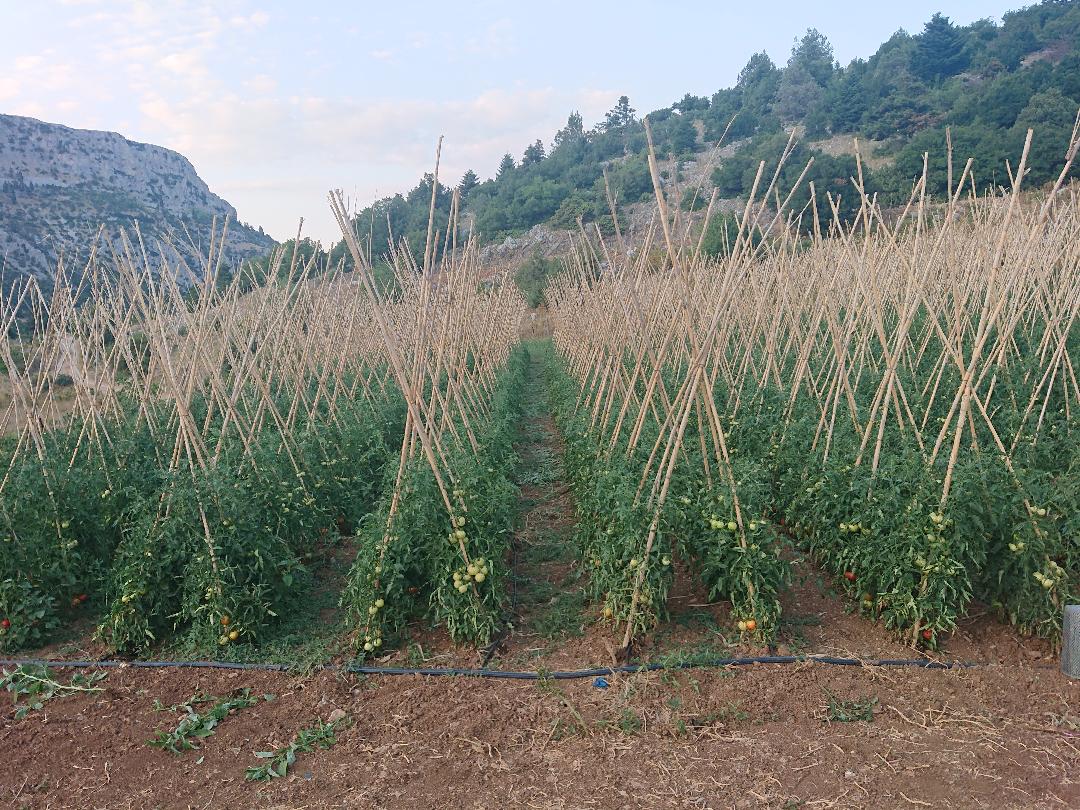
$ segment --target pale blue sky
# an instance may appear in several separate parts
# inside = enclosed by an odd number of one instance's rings
[[[548,142],[571,110],[579,109],[590,127],[624,92],[641,113],[670,104],[687,92],[705,96],[732,83],[753,52],[763,50],[783,66],[795,37],[814,26],[828,37],[841,64],[869,55],[898,28],[917,33],[936,10],[963,24],[985,16],[997,19],[1018,2],[909,1],[904,3],[816,2],[549,2],[259,2],[248,0],[134,2],[130,0],[0,0],[0,110],[73,126],[117,131],[129,138],[168,146],[188,156],[212,189],[236,205],[240,217],[282,239],[292,234],[303,215],[306,233],[326,241],[338,238],[326,205],[326,191],[340,187],[358,204],[410,187],[432,165],[437,137],[445,134],[442,176],[453,183],[470,166],[486,179],[506,150],[519,155],[537,136]]]

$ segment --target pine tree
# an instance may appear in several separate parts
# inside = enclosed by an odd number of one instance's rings
[[[668,140],[672,150],[677,155],[688,154],[694,150],[697,140],[697,132],[689,115],[683,114],[673,117],[669,130]]]
[[[609,131],[618,130],[626,127],[635,121],[636,110],[631,107],[629,101],[628,96],[624,95],[619,97],[617,104],[613,109],[606,113],[603,125],[604,131]]]
[[[462,198],[466,197],[471,190],[480,184],[478,177],[472,169],[468,169],[464,174],[458,185],[459,192]]]
[[[832,47],[827,38],[815,29],[811,28],[807,30],[805,35],[795,43],[787,66],[789,70],[796,66],[806,71],[818,85],[824,87],[831,79],[836,69],[835,61]]]
[[[510,153],[505,153],[496,172],[496,180],[501,180],[509,173],[513,171],[515,167],[514,159]]]
[[[915,74],[927,81],[936,81],[957,74],[967,67],[969,60],[964,48],[965,43],[963,33],[952,24],[948,18],[939,13],[935,13],[931,20],[925,24],[924,31],[918,39],[917,47],[912,59],[912,69]]]
[[[800,63],[790,64],[784,71],[778,90],[776,100],[776,109],[784,121],[797,121],[803,118],[823,100],[824,90],[807,68]]]
[[[579,112],[575,111],[568,116],[566,125],[556,133],[553,143],[556,150],[565,144],[570,144],[583,140],[585,136],[582,117]]]
[[[545,156],[545,149],[542,140],[538,139],[524,150],[521,166],[526,166],[536,164],[542,161]]]

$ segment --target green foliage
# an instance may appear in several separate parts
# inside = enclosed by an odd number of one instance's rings
[[[255,706],[260,698],[250,695],[250,689],[244,688],[229,698],[223,699],[208,695],[195,696],[179,706],[169,707],[169,711],[182,711],[183,716],[175,728],[170,731],[158,730],[146,744],[179,755],[186,751],[200,748],[199,741],[213,735],[220,723],[230,715],[241,709]],[[203,704],[213,704],[207,711],[201,712],[196,708]],[[273,700],[273,695],[265,695],[264,700]]]
[[[525,297],[529,307],[538,307],[543,301],[543,293],[548,277],[560,268],[557,260],[544,258],[542,254],[536,252],[522,263],[515,273],[515,281]]]
[[[660,513],[653,544],[645,553],[654,515],[643,499],[636,498],[636,486],[646,459],[640,453],[628,456],[622,446],[608,455],[596,442],[587,415],[573,413],[579,393],[569,376],[549,357],[547,361],[556,419],[566,441],[566,467],[578,504],[577,539],[592,596],[604,605],[603,615],[609,621],[626,624],[630,617],[633,592],[640,576],[641,586],[632,629],[635,635],[655,627],[667,614],[667,597],[674,575],[674,559],[682,559],[707,587],[711,598],[729,600],[737,620],[754,620],[755,628],[745,631],[757,639],[774,639],[780,616],[779,592],[791,581],[790,565],[783,556],[785,542],[763,517],[769,505],[768,468],[752,460],[752,449],[733,462],[743,508],[745,534],[738,529],[730,496],[719,482],[706,479],[693,425],[683,446],[689,460],[678,468],[668,497]],[[651,447],[659,426],[649,423],[644,447]]]
[[[831,722],[873,722],[875,708],[878,704],[878,699],[873,696],[866,696],[855,699],[842,699],[826,689],[828,700],[826,715],[827,720]]]
[[[446,482],[455,513],[449,515],[428,462],[420,453],[408,462],[397,498],[393,480],[388,478],[379,506],[361,522],[357,535],[359,549],[341,598],[360,656],[370,655],[399,640],[406,623],[420,614],[445,627],[454,640],[486,644],[497,627],[507,599],[508,572],[503,566],[513,525],[517,490],[511,480],[516,459],[512,445],[521,406],[525,359],[519,349],[510,358],[497,383],[486,421],[471,426],[478,445],[475,454],[470,446],[445,449],[452,477]],[[396,509],[392,522],[389,518],[392,504]],[[464,546],[469,562],[461,557]]]
[[[858,179],[858,168],[854,156],[831,156],[800,143],[793,148],[780,171],[777,188],[795,192],[791,195],[790,209],[802,213],[800,222],[803,232],[812,233],[814,229],[813,211],[817,211],[817,227],[827,235],[834,222],[832,204],[836,204],[841,224],[850,226],[859,210],[862,198],[852,181]],[[766,138],[756,138],[751,144],[723,163],[714,171],[713,180],[723,196],[735,196],[752,187],[761,160],[766,162],[759,194],[764,191],[764,186],[774,174],[788,138],[779,133]],[[870,199],[881,184],[864,167],[863,177],[866,196]],[[721,250],[723,231],[717,231],[710,252]],[[810,183],[814,183],[814,198],[811,206]],[[803,172],[812,157],[814,162],[804,176]],[[716,227],[720,229],[729,227],[720,221]],[[802,183],[795,188],[801,175]]]
[[[509,176],[515,170],[515,163],[511,154],[507,153],[502,157],[496,173],[496,179],[501,180]]]
[[[793,174],[802,168],[808,155],[815,156],[814,181],[819,190],[819,224],[827,231],[828,209],[823,207],[825,189],[848,199],[842,207],[841,221],[848,225],[858,199],[848,184],[850,161],[822,163],[828,157],[813,148],[812,139],[847,132],[885,141],[882,154],[894,160],[875,172],[862,167],[867,186],[879,189],[879,202],[886,205],[904,204],[912,180],[922,174],[922,154],[930,153],[930,192],[939,197],[946,192],[945,126],[951,125],[957,175],[966,157],[973,157],[976,186],[1008,184],[1005,161],[1018,162],[1027,126],[1036,129],[1026,182],[1029,187],[1057,178],[1080,99],[1080,6],[1049,1],[1005,15],[1001,27],[984,19],[962,29],[937,13],[917,37],[898,32],[867,60],[856,60],[842,70],[831,70],[831,48],[815,31],[797,43],[786,69],[777,72],[765,58],[754,56],[736,87],[717,94],[704,118],[707,138],[716,137],[732,116],[738,114],[730,135],[753,139],[722,163],[713,179],[724,197],[746,196],[761,158],[774,162],[783,147],[768,116],[778,114],[786,121],[805,124],[810,141],[803,156],[792,156]],[[754,77],[764,77],[765,92],[751,98],[748,87]],[[785,190],[793,178],[785,174],[778,186]],[[1044,60],[1033,56],[1045,49],[1050,53]]]
[[[480,184],[479,178],[473,170],[469,169],[464,174],[458,185],[458,189],[462,198],[466,198],[473,188]]]
[[[619,97],[617,103],[614,108],[607,113],[601,127],[605,132],[609,132],[619,130],[623,130],[631,126],[636,120],[635,116],[636,112],[630,105],[628,96],[624,95]]]
[[[826,85],[832,77],[836,68],[832,47],[827,38],[816,29],[811,28],[794,44],[788,64],[788,68],[797,67],[807,72],[815,83],[821,86]]]
[[[994,453],[961,454],[954,472],[953,488],[943,509],[940,500],[946,462],[941,456],[931,465],[910,435],[891,423],[883,433],[879,468],[874,476],[866,459],[859,465],[828,462],[819,469],[808,468],[804,460],[811,456],[820,413],[799,413],[767,454],[776,483],[776,502],[788,529],[837,580],[837,585],[866,616],[878,619],[914,644],[934,648],[941,633],[951,632],[973,598],[981,600],[1024,632],[1054,639],[1060,637],[1062,606],[1080,595],[1080,554],[1076,545],[1079,453],[1060,392],[1049,393],[1038,446],[1021,443],[1013,453],[1011,473]],[[1038,360],[1027,360],[1001,373],[985,407],[997,414],[998,429],[1013,433],[1021,421],[1026,375],[1034,375]],[[839,426],[832,440],[835,458],[856,458],[862,437],[851,425]],[[945,423],[951,402],[939,397],[926,421],[936,430]],[[776,434],[776,423],[764,417],[754,431],[766,436]],[[977,440],[983,447],[993,447],[993,438],[980,427]],[[956,370],[945,371],[941,385],[958,385]],[[853,391],[858,400],[872,399],[874,388]],[[919,391],[921,377],[913,376],[903,385]]]
[[[302,729],[287,746],[272,751],[255,753],[256,757],[267,761],[260,765],[247,768],[244,778],[249,781],[265,781],[286,776],[289,768],[294,764],[297,754],[310,752],[317,749],[327,750],[337,743],[336,735],[341,727],[341,722],[318,724],[310,728]]]
[[[716,257],[729,256],[735,247],[739,237],[740,221],[734,214],[724,212],[712,216],[702,241],[702,253],[707,256]],[[744,243],[748,241],[752,248],[759,244],[761,239],[760,230],[753,228],[749,234],[744,233],[742,238]]]
[[[63,684],[55,678],[52,672],[46,667],[37,665],[23,665],[11,670],[0,670],[0,688],[9,693],[16,708],[14,719],[18,720],[35,711],[42,711],[49,700],[79,693],[94,693],[103,692],[102,688],[94,685],[106,677],[106,672],[98,672],[85,675],[78,673],[73,676],[68,684]]]
[[[819,108],[835,70],[832,46],[824,36],[815,29],[809,29],[803,37],[796,41],[786,68],[783,72],[777,89],[775,109],[784,121],[794,121],[807,118],[809,114]]]
[[[926,23],[912,61],[913,70],[917,76],[928,81],[936,81],[957,74],[967,66],[970,56],[965,47],[965,41],[962,32],[951,23],[948,17],[936,12],[930,21]]]
[[[535,142],[525,149],[522,160],[522,167],[538,164],[545,158],[545,149],[542,141],[538,139]]]
[[[311,578],[306,562],[317,544],[332,540],[341,528],[356,524],[374,504],[388,452],[387,441],[403,424],[403,408],[391,389],[378,419],[353,409],[366,406],[343,397],[336,407],[358,418],[329,421],[316,412],[309,423],[298,422],[286,445],[280,433],[267,428],[248,448],[235,433],[222,443],[218,461],[203,468],[170,470],[153,437],[168,429],[164,423],[152,425],[131,410],[102,425],[113,439],[100,449],[75,451],[79,432],[59,429],[46,433],[43,459],[29,453],[3,460],[22,496],[0,506],[0,651],[43,643],[56,628],[82,611],[87,600],[105,609],[97,634],[116,650],[139,653],[177,629],[208,646],[250,642],[286,611]],[[282,389],[278,406],[286,413],[293,393]],[[205,403],[194,402],[195,418],[205,422]],[[223,633],[223,617],[229,617],[229,629]]]
[[[1080,10],[1077,4],[1047,1],[1005,15],[1000,26],[986,19],[959,28],[937,13],[915,37],[900,30],[869,57],[838,68],[829,39],[813,28],[795,42],[786,67],[778,68],[765,53],[754,53],[732,87],[720,89],[708,99],[689,95],[648,115],[659,158],[682,157],[717,142],[726,130],[728,142],[750,140],[722,161],[713,179],[723,197],[746,197],[761,159],[767,160],[766,184],[788,138],[780,123],[805,125],[806,136],[777,184],[783,194],[811,156],[816,160],[811,176],[817,190],[818,227],[827,233],[833,221],[827,195],[840,199],[841,224],[850,225],[860,199],[850,184],[855,161],[814,148],[813,141],[840,133],[882,140],[883,169],[862,168],[867,190],[884,205],[903,205],[913,178],[921,174],[923,151],[931,154],[931,192],[938,196],[946,190],[944,126],[951,125],[957,166],[973,156],[978,187],[1006,181],[1005,159],[1017,162],[1026,126],[1037,127],[1027,183],[1046,183],[1060,167],[1080,94]],[[493,179],[481,182],[470,172],[459,186],[482,241],[497,241],[544,223],[574,231],[579,220],[612,229],[601,176],[606,166],[620,207],[651,195],[643,127],[627,96],[621,96],[594,129],[586,130],[579,112],[572,112],[547,149],[539,139],[525,149],[520,164],[505,154]],[[414,256],[424,255],[431,178],[426,178],[408,194],[383,199],[358,214],[355,223],[361,235],[370,233],[369,248],[375,259],[386,253],[392,240],[405,240]],[[449,194],[439,194],[436,223],[444,228],[449,212]],[[806,189],[790,206],[799,212],[810,199]],[[335,260],[346,255],[340,243],[329,254]],[[812,231],[812,218],[804,211],[804,230]]]

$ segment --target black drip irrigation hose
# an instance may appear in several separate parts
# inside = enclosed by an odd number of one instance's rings
[[[569,680],[658,671],[745,666],[760,664],[791,664],[809,662],[840,666],[877,667],[909,667],[934,670],[969,669],[988,665],[980,662],[945,662],[922,659],[877,659],[869,660],[821,655],[800,655],[796,656],[769,656],[725,658],[708,661],[635,664],[566,671],[541,672],[497,670],[482,668],[414,668],[367,666],[359,664],[326,664],[313,667],[314,671],[337,671],[354,674],[385,675],[453,676],[535,681],[542,680]],[[111,660],[92,661],[41,659],[0,659],[0,666],[43,666],[56,668],[209,669],[286,672],[297,668],[288,664],[258,663],[235,663],[216,661],[133,661]]]

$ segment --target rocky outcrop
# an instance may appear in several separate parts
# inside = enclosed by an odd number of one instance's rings
[[[212,192],[184,156],[162,147],[130,141],[116,133],[74,129],[19,116],[0,115],[0,263],[4,267],[5,286],[20,275],[33,275],[47,283],[55,273],[59,259],[75,269],[85,260],[97,232],[103,227],[104,243],[116,243],[122,229],[132,235],[136,223],[153,262],[160,264],[162,248],[175,260],[177,253],[194,273],[202,265],[199,256],[209,242],[212,222],[230,222],[223,261],[230,263],[267,254],[275,245],[273,238],[237,220],[236,209]]]

